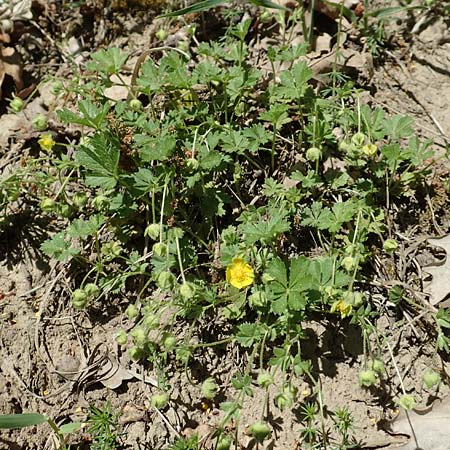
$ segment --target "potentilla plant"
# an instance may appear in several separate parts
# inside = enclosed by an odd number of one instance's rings
[[[115,47],[93,53],[86,72],[67,88],[74,106],[57,111],[60,122],[79,126],[83,133],[72,158],[62,152],[54,153],[54,136],[44,132],[38,141],[46,156],[35,167],[58,175],[37,186],[42,214],[58,217],[61,228],[41,246],[48,256],[76,266],[79,274],[71,299],[75,310],[101,308],[114,297],[126,297],[126,319],[131,322],[130,333],[119,329],[116,339],[134,361],[149,359],[157,367],[169,363],[186,365],[203,347],[237,342],[250,355],[247,367],[232,379],[236,397],[223,405],[224,424],[239,417],[244,397],[251,395],[255,383],[264,388],[280,379],[274,406],[280,409],[292,408],[297,394],[292,380],[303,376],[317,388],[309,362],[302,356],[303,323],[314,314],[359,324],[368,336],[375,311],[366,288],[372,274],[367,263],[376,247],[393,259],[399,246],[388,234],[387,217],[417,191],[427,175],[424,162],[433,155],[429,142],[421,143],[413,134],[411,118],[400,116],[387,117],[383,110],[362,104],[356,91],[346,86],[321,93],[314,89],[311,81],[313,74],[304,58],[306,46],[271,46],[266,57],[273,62],[288,62],[291,69],[269,78],[250,63],[247,37],[251,30],[249,19],[230,26],[221,42],[202,42],[188,53],[184,50],[164,48],[158,61],[149,56],[138,63],[130,86],[123,76],[129,55]],[[217,342],[199,342],[192,339],[201,323],[219,317],[229,325],[219,330]],[[248,433],[261,443],[272,434],[263,412],[262,420],[250,426]],[[127,99],[112,100],[104,95],[105,87],[124,86],[130,91]],[[370,386],[379,378],[373,367],[360,374],[360,384]],[[154,401],[157,408],[167,403],[171,394],[165,379],[161,379],[164,402]],[[184,333],[174,335],[177,321],[188,324]],[[213,402],[218,391],[208,388],[208,400]],[[307,439],[314,440],[315,433],[309,421]],[[348,421],[342,412],[339,424]]]

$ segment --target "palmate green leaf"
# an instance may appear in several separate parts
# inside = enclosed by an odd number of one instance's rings
[[[242,154],[246,152],[248,148],[249,144],[247,139],[241,130],[232,130],[225,132],[221,133],[222,149],[224,152]]]
[[[448,309],[440,308],[437,314],[436,315],[436,319],[439,326],[445,328],[450,329],[450,314]]]
[[[85,238],[89,236],[93,236],[99,229],[105,221],[105,217],[101,214],[97,214],[92,216],[87,220],[80,219],[76,219],[71,223],[67,229],[67,235],[73,238]]]
[[[334,218],[332,213],[328,207],[323,206],[322,202],[313,202],[311,206],[306,208],[303,213],[303,218],[301,222],[302,225],[313,227],[323,230],[329,229],[335,225]]]
[[[204,0],[182,9],[159,16],[159,18],[174,17],[208,10],[230,2],[229,0]],[[251,2],[257,6],[287,11],[289,9],[268,0],[251,0]]]
[[[85,99],[78,102],[78,108],[81,113],[81,116],[67,109],[57,111],[57,114],[60,120],[65,123],[72,123],[87,126],[98,130],[101,129],[104,124],[105,120],[110,108],[109,104],[106,103],[99,107],[94,104],[88,99]]]
[[[308,270],[309,260],[304,257],[299,257],[292,260],[289,265],[289,278],[285,263],[279,258],[273,259],[269,264],[266,272],[272,280],[269,284],[270,293],[269,296],[272,300],[271,306],[272,312],[278,315],[285,314],[287,307],[293,311],[301,311],[306,305],[307,300],[304,292],[310,285],[308,278]]]
[[[165,134],[155,137],[145,135],[137,134],[134,137],[134,141],[139,153],[139,155],[143,161],[149,162],[154,161],[165,161],[171,156],[175,149],[176,145],[176,137]]]
[[[188,74],[186,66],[186,60],[180,56],[180,54],[172,50],[168,55],[163,57],[160,62],[160,73],[164,74],[164,81],[172,87],[182,89],[189,89],[193,82],[193,78],[190,76]]]
[[[141,167],[140,169],[131,176],[131,183],[134,197],[141,197],[145,195],[150,192],[161,192],[163,189],[163,174],[156,175],[153,170]]]
[[[150,57],[142,64],[141,69],[141,74],[136,81],[140,91],[144,92],[145,94],[150,95],[157,91],[161,90],[164,83],[161,73],[158,67]]]
[[[66,239],[66,236],[64,232],[59,232],[49,239],[43,242],[41,246],[43,253],[59,261],[64,262],[71,257],[76,255],[80,252],[79,249],[73,248],[70,241]]]
[[[102,49],[92,54],[91,57],[93,61],[87,63],[87,68],[90,70],[94,70],[102,73],[107,76],[118,73],[129,56],[118,48],[113,47],[106,50]]]
[[[242,224],[239,228],[244,235],[245,244],[252,245],[258,241],[260,241],[265,244],[272,242],[278,238],[281,234],[290,230],[290,224],[286,217],[286,211],[276,211],[272,210],[264,217],[260,217],[253,221]]]
[[[230,156],[224,154],[214,150],[207,151],[206,147],[201,147],[199,151],[199,155],[198,157],[200,166],[205,172],[209,172],[215,169],[220,171],[221,166],[233,162]]]
[[[382,139],[385,135],[385,113],[383,109],[378,107],[373,110],[367,105],[361,105],[360,111],[361,113],[361,125],[362,123],[361,131],[374,140]],[[356,115],[354,120],[357,120]]]
[[[90,140],[88,144],[79,146],[75,157],[76,162],[82,166],[87,172],[86,181],[88,185],[101,187],[105,189],[111,189],[115,187],[117,183],[119,175],[118,170],[118,166],[120,154],[120,143],[117,137],[107,132],[96,133]]]
[[[266,327],[259,323],[244,323],[238,326],[238,330],[236,334],[236,340],[244,347],[250,347],[261,340],[266,332]]]
[[[279,96],[291,100],[297,99],[304,96],[309,86],[308,83],[313,74],[306,61],[301,60],[297,63],[288,71],[283,71],[280,75],[280,80],[281,84],[277,87],[275,93]]]
[[[385,133],[390,140],[392,141],[411,136],[413,132],[413,121],[412,117],[408,116],[403,116],[397,115],[390,118],[386,119],[384,125]]]
[[[44,415],[37,413],[23,413],[21,414],[0,415],[0,429],[17,429],[41,424],[47,422],[48,418]]]

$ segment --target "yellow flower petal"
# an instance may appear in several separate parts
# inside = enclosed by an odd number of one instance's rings
[[[337,300],[339,301],[335,301],[331,307],[330,312],[339,312],[341,316],[341,319],[343,319],[348,316],[349,316],[352,310],[352,305],[343,300]]]
[[[46,134],[42,134],[38,142],[42,150],[47,151],[51,151],[54,146],[56,143],[53,138],[52,134],[48,133],[44,133]]]
[[[226,272],[226,281],[236,288],[241,289],[249,286],[253,283],[254,279],[254,271],[252,267],[241,258],[233,258],[231,265],[227,267]]]

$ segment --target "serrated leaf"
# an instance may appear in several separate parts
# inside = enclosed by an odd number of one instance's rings
[[[132,174],[131,178],[132,188],[135,192],[134,191],[135,196],[140,197],[150,192],[159,192],[163,190],[162,175],[156,176],[153,170],[141,167],[138,171]]]
[[[71,223],[67,229],[67,235],[73,238],[83,238],[94,235],[105,221],[105,216],[97,214],[92,216],[87,220],[80,219],[76,219]]]
[[[413,121],[412,117],[397,115],[385,120],[385,133],[390,140],[394,141],[403,138],[411,136],[413,132]]]
[[[73,123],[87,126],[96,129],[101,129],[103,125],[110,108],[109,104],[106,103],[99,107],[93,104],[90,100],[85,99],[78,102],[78,108],[81,114],[81,116],[67,109],[57,111],[58,118],[65,123]]]
[[[87,66],[89,70],[95,70],[99,72],[102,72],[106,75],[110,75],[118,73],[129,56],[116,47],[111,47],[106,50],[102,49],[92,54],[91,57],[93,61],[88,62]]]
[[[251,323],[244,323],[238,326],[238,330],[236,334],[236,340],[244,347],[250,347],[257,342],[261,340],[264,334],[264,330],[261,330],[261,326],[259,324]]]
[[[308,82],[311,78],[313,74],[306,61],[300,61],[293,66],[291,70],[283,71],[280,75],[280,80],[281,84],[276,88],[276,94],[284,98],[293,100],[304,96],[308,87]]]
[[[164,83],[161,77],[159,69],[151,58],[150,58],[142,64],[141,70],[141,74],[137,80],[137,84],[140,90],[148,95],[150,95],[161,90]]]
[[[135,144],[139,151],[139,154],[143,161],[151,162],[152,161],[165,161],[171,156],[176,146],[176,137],[165,134],[158,137],[154,137],[138,134],[134,136]]]
[[[272,211],[267,216],[258,218],[256,221],[242,224],[239,228],[244,235],[245,242],[249,245],[252,245],[258,241],[266,244],[272,242],[278,238],[281,234],[290,230],[290,224],[286,217],[284,211]]]
[[[232,160],[230,156],[226,155],[214,150],[208,152],[204,151],[200,153],[199,158],[199,163],[201,168],[208,172],[214,169],[218,169],[222,164],[226,163],[230,163]]]
[[[314,227],[323,230],[329,229],[329,228],[334,226],[334,218],[332,213],[328,207],[323,206],[322,202],[313,202],[311,207],[307,207],[304,211],[302,215],[303,218],[301,222],[302,225]]]
[[[71,257],[76,255],[79,253],[79,249],[73,248],[70,241],[66,240],[65,232],[59,232],[49,239],[45,241],[41,244],[41,250],[47,255],[59,261],[63,262],[67,260]]]
[[[116,186],[118,177],[118,166],[120,154],[120,144],[117,138],[110,134],[105,132],[96,134],[89,140],[89,144],[79,146],[75,156],[76,162],[85,168],[88,173],[86,180],[91,186],[99,186],[105,189],[111,189]]]

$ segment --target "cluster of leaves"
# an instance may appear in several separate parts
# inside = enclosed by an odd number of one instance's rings
[[[307,48],[300,46],[270,48],[266,56],[273,66],[282,63],[290,67],[270,80],[248,62],[247,36],[252,21],[244,20],[229,28],[222,42],[202,42],[190,56],[175,49],[164,54],[157,63],[149,57],[142,65],[133,87],[119,81],[128,55],[115,48],[97,51],[88,65],[89,71],[66,88],[80,99],[75,108],[58,111],[60,122],[79,125],[84,132],[73,157],[52,155],[44,163],[52,165],[47,178],[55,181],[40,184],[42,212],[62,218],[62,229],[41,246],[46,255],[63,262],[71,262],[84,277],[73,294],[74,308],[101,308],[103,301],[123,293],[130,302],[125,313],[135,326],[129,334],[120,329],[117,339],[135,360],[149,358],[158,368],[170,358],[186,364],[200,345],[190,342],[197,323],[212,317],[229,322],[231,333],[219,336],[224,341],[233,340],[261,356],[261,371],[266,360],[268,371],[259,384],[267,387],[275,370],[285,375],[276,403],[280,409],[292,406],[295,395],[291,377],[310,374],[310,363],[301,357],[302,323],[312,313],[338,312],[343,319],[349,315],[354,323],[365,324],[375,312],[362,286],[371,276],[364,268],[374,243],[381,247],[386,238],[385,218],[393,206],[400,208],[417,191],[427,174],[423,162],[432,155],[429,142],[422,143],[413,135],[411,118],[401,116],[387,117],[382,109],[362,105],[350,82],[336,83],[318,93],[312,86],[312,72],[303,58]],[[223,405],[227,420],[237,416],[244,396],[252,394],[251,365],[232,380],[239,397]],[[224,270],[238,258],[247,262],[251,276],[245,289],[225,281]],[[119,84],[129,88],[129,99],[114,101],[105,95],[105,88]],[[184,335],[174,334],[174,323],[189,318],[190,325]],[[167,405],[167,398],[159,397],[157,408]],[[164,295],[152,295],[157,287]],[[161,390],[169,386],[162,379]]]

